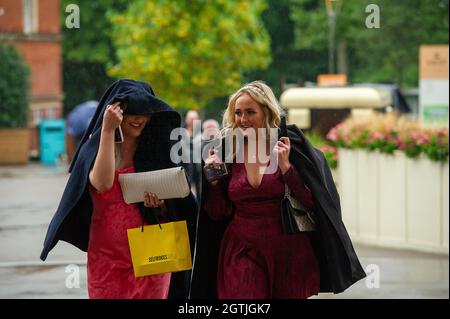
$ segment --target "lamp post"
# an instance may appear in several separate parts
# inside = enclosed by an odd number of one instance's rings
[[[325,0],[326,9],[328,17],[329,34],[328,35],[328,71],[331,75],[335,73],[335,30],[337,10],[336,9],[339,0]]]

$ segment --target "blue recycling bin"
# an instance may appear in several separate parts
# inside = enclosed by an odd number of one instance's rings
[[[64,119],[47,119],[40,122],[39,133],[40,155],[40,159],[42,163],[52,165],[56,164],[58,160],[59,156],[66,153],[65,144],[65,123]]]

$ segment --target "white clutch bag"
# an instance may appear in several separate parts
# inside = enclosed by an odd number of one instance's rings
[[[123,193],[124,201],[128,204],[144,202],[144,193],[147,192],[155,193],[158,197],[160,199],[183,198],[189,195],[190,190],[185,171],[183,167],[174,167],[160,170],[136,173],[120,174],[118,178]]]

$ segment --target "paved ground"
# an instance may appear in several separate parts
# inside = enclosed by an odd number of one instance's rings
[[[85,253],[61,241],[52,252],[45,263],[38,260],[48,223],[56,208],[67,179],[66,166],[46,167],[35,163],[25,166],[0,166],[0,298],[87,298],[86,281]],[[369,275],[369,279],[360,281],[343,293],[338,295],[322,294],[314,298],[384,298],[388,299],[407,298],[449,298],[449,259],[447,255],[428,254],[411,251],[376,248],[355,244],[355,248],[366,271]]]

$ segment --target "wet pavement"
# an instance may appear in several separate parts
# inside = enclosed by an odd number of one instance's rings
[[[64,242],[59,242],[49,255],[46,262],[40,261],[39,257],[48,224],[56,209],[67,180],[67,167],[63,165],[52,167],[34,163],[26,166],[0,166],[0,298],[87,298],[86,283],[86,254]],[[368,278],[360,281],[341,294],[321,294],[312,298],[336,299],[343,298],[393,299],[440,298],[449,299],[449,256],[403,250],[378,248],[355,244],[355,248],[363,266],[368,274]]]

